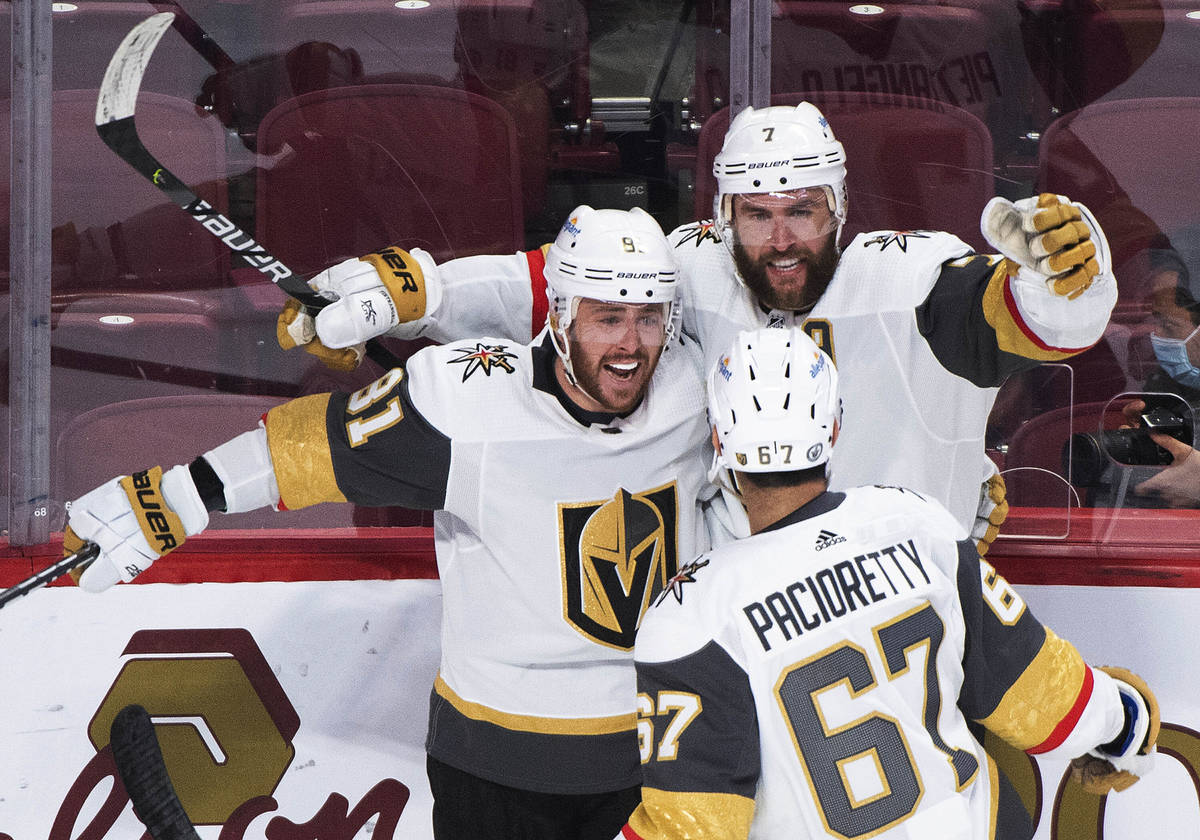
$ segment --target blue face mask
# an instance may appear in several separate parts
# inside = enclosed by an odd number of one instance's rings
[[[1186,338],[1182,339],[1160,337],[1152,332],[1150,339],[1156,357],[1162,368],[1177,382],[1191,388],[1200,389],[1200,369],[1192,364],[1188,354],[1188,344],[1200,331],[1200,326]]]

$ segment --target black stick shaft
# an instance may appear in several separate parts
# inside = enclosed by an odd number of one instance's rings
[[[85,565],[93,561],[99,552],[99,546],[93,543],[88,543],[82,550],[62,559],[43,570],[5,590],[0,593],[0,608],[14,600],[48,584],[77,566]]]
[[[200,840],[178,797],[166,768],[152,721],[144,708],[136,704],[123,707],[113,721],[110,732],[111,745],[114,761],[135,813],[155,840]]]

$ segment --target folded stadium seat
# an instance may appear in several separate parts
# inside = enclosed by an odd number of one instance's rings
[[[312,92],[280,104],[263,119],[258,134],[260,165],[257,178],[257,238],[296,272],[315,272],[336,262],[393,244],[427,249],[438,261],[472,254],[513,252],[523,248],[522,203],[516,132],[511,117],[502,107],[484,97],[449,88],[415,85],[367,85]]]
[[[52,474],[52,499],[63,500],[74,499],[115,476],[158,465],[168,468],[181,463],[189,463],[197,456],[243,432],[253,430],[264,413],[284,400],[276,397],[209,393],[139,399],[103,406],[74,418],[57,437]],[[275,512],[269,508],[238,514],[213,514],[209,529],[339,527],[392,524],[415,525],[433,523],[429,512],[365,508],[343,504],[323,504],[296,511]]]
[[[590,109],[586,19],[581,3],[556,0],[458,0],[435,3],[420,9],[400,9],[390,0],[302,0],[285,4],[276,31],[268,37],[277,50],[289,50],[304,42],[319,41],[353,53],[360,60],[363,83],[412,83],[446,85],[481,95],[500,103],[511,115],[517,128],[526,211],[532,215],[541,209],[545,195],[552,136],[559,144],[566,135],[577,137]]]
[[[1196,79],[1200,76],[1200,21],[1192,17],[1197,5],[1179,0],[1131,0],[1118,4],[1079,0],[1065,5],[1061,33],[1061,89],[1056,104],[1064,113],[1101,100],[1197,95]]]
[[[94,123],[97,89],[56,91],[53,95],[52,118],[54,151],[52,176],[52,278],[54,295],[107,294],[118,291],[175,293],[228,286],[229,249],[114,153],[98,137]],[[139,134],[148,149],[195,192],[221,210],[226,208],[225,138],[219,121],[184,100],[161,93],[141,92],[135,107]],[[0,148],[9,146],[11,100],[0,101]],[[0,248],[0,270],[8,271],[7,237]],[[9,193],[6,182],[0,200],[5,221],[8,217]]]
[[[1037,190],[1064,194],[1087,205],[1094,212],[1112,248],[1120,293],[1119,306],[1132,310],[1142,303],[1144,278],[1137,275],[1145,249],[1166,247],[1170,233],[1200,223],[1200,215],[1195,196],[1195,184],[1200,183],[1200,155],[1195,153],[1195,143],[1180,140],[1200,136],[1200,96],[1101,101],[1058,118],[1046,131],[1041,139]]]
[[[882,97],[869,93],[823,93],[775,94],[770,101],[775,105],[810,101],[819,106],[846,151],[849,216],[842,238],[843,243],[863,231],[932,229],[952,232],[980,250],[985,248],[978,226],[983,205],[993,196],[993,157],[990,133],[978,118],[961,109],[929,100],[893,95]],[[711,165],[728,127],[728,109],[721,109],[706,121],[701,131],[697,153],[696,218],[711,218],[715,186]]]
[[[893,95],[927,98],[966,110],[981,120],[992,133],[996,158],[1001,159],[1015,148],[1034,123],[1037,87],[1021,37],[1020,19],[1014,6],[994,0],[954,0],[937,3],[850,4],[817,0],[781,0],[772,4],[771,93],[797,92],[815,96],[821,92],[842,91],[874,93],[882,102]],[[702,13],[698,29],[695,116],[702,121],[729,102],[728,39],[727,7],[708,22]]]

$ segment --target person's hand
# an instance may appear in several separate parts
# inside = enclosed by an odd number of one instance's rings
[[[1200,503],[1200,452],[1170,435],[1150,431],[1149,436],[1154,442],[1172,455],[1173,461],[1158,473],[1135,487],[1135,491],[1140,495],[1155,496],[1171,507],[1192,507]]]
[[[1054,293],[1072,299],[1084,293],[1098,277],[1112,274],[1107,240],[1091,213],[1082,204],[1058,195],[1044,194],[1014,202],[996,196],[986,205],[981,220],[981,230],[986,240],[1013,264],[1046,278]]]
[[[1128,402],[1121,406],[1121,412],[1128,426],[1122,426],[1122,428],[1135,428],[1141,426],[1141,415],[1146,411],[1146,403],[1139,399],[1135,399]]]
[[[429,255],[415,248],[411,253],[398,248],[390,247],[361,257],[346,260],[319,273],[308,281],[312,289],[331,302],[313,317],[296,301],[288,300],[277,321],[277,340],[284,350],[300,346],[334,370],[354,370],[363,359],[366,341],[384,335],[399,325],[419,320],[436,306],[441,290],[436,288],[436,267]]]
[[[97,593],[121,581],[128,582],[147,569],[161,556],[180,546],[186,538],[202,531],[208,525],[208,514],[186,466],[178,466],[165,473],[158,467],[111,480],[71,503],[64,535],[63,556],[68,556],[81,549],[86,542],[97,544],[101,552],[88,566],[72,570],[71,575],[84,590]]]

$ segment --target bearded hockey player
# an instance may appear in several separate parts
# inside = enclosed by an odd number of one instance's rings
[[[657,223],[646,213],[579,207],[545,255],[549,316],[544,332],[528,346],[486,337],[425,349],[358,392],[303,397],[270,410],[262,426],[210,451],[189,466],[150,470],[104,484],[71,505],[67,551],[91,540],[103,550],[79,581],[92,591],[135,577],[163,553],[204,529],[211,511],[239,512],[270,504],[291,509],[332,501],[435,509],[436,552],[443,593],[443,630],[440,671],[432,692],[427,746],[436,838],[613,838],[638,801],[640,780],[632,645],[643,612],[677,571],[678,560],[708,548],[696,501],[706,482],[703,378],[697,347],[676,335],[676,271],[670,247]],[[515,255],[508,270],[528,277],[526,257]]]
[[[839,239],[848,204],[845,150],[816,106],[805,104],[742,110],[733,120],[713,167],[717,183],[713,220],[686,225],[670,234],[680,266],[683,331],[697,340],[710,363],[743,328],[801,325],[838,364],[845,383],[844,400],[855,421],[844,433],[835,488],[873,481],[904,484],[941,501],[987,548],[1007,512],[1002,481],[984,451],[985,426],[998,387],[1011,372],[1082,352],[1101,338],[1117,296],[1107,241],[1084,206],[1050,194],[1013,203],[997,197],[982,210],[981,231],[999,254],[979,255],[954,235],[930,231],[883,231],[859,235],[842,248]],[[319,356],[387,332],[402,337],[427,336],[439,341],[475,334],[528,335],[541,324],[538,252],[531,252],[528,279],[494,268],[489,257],[470,257],[438,265],[415,249],[405,262],[420,266],[421,278],[410,292],[387,294],[389,276],[377,254],[337,265],[312,280],[315,289],[341,302],[322,310],[314,326],[295,309],[282,317],[281,340],[286,347],[305,342]],[[399,313],[385,323],[364,321],[360,304],[366,300],[372,311]]]
[[[625,840],[860,837],[977,840],[1032,836],[1028,817],[967,725],[972,719],[1032,755],[1079,758],[1072,772],[1097,794],[1127,787],[1148,769],[1160,724],[1155,698],[1141,679],[1119,668],[1090,668],[1072,645],[1038,622],[1016,591],[981,558],[975,545],[940,503],[902,487],[868,486],[828,491],[830,465],[840,469],[838,376],[830,359],[799,328],[745,331],[720,358],[707,379],[715,450],[712,473],[744,501],[753,535],[715,549],[682,569],[645,617],[635,648],[644,770],[643,800],[623,830]]]

